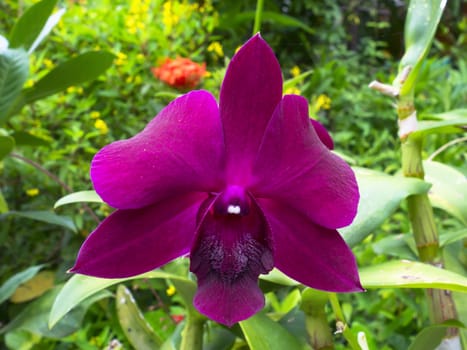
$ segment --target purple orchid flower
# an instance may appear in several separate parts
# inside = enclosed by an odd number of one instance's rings
[[[138,134],[127,140],[118,141],[106,146],[96,154],[91,165],[91,176],[95,189],[105,202],[118,209],[96,228],[83,244],[72,272],[106,278],[121,278],[140,274],[159,267],[176,258],[189,254],[191,271],[197,276],[198,287],[193,303],[199,311],[215,321],[230,326],[253,315],[264,306],[264,296],[258,285],[258,276],[269,272],[274,266],[292,278],[310,287],[335,292],[361,291],[355,258],[336,229],[350,224],[356,214],[359,195],[354,173],[342,159],[330,152],[332,140],[323,126],[309,120],[307,100],[297,95],[282,96],[282,78],[279,64],[272,50],[258,34],[249,40],[230,61],[220,93],[219,105],[208,91],[193,91],[176,99],[165,108]]]

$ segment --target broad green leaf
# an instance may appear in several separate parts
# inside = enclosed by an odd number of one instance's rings
[[[104,203],[103,201],[97,193],[93,190],[88,190],[90,191],[81,191],[72,193],[65,196],[61,198],[54,204],[54,208],[55,208],[68,204],[83,202],[87,202]]]
[[[58,0],[42,0],[29,8],[16,22],[9,36],[10,47],[15,48],[21,47],[28,50],[42,31]]]
[[[58,23],[65,12],[65,8],[61,8],[61,9],[54,13],[50,16],[39,34],[28,50],[28,54],[31,54],[40,44],[44,39]]]
[[[464,328],[464,326],[461,322],[454,320],[449,320],[440,324],[432,325],[425,327],[415,338],[407,350],[419,350],[436,349],[443,339],[446,333],[447,329],[452,327],[459,328]]]
[[[452,232],[448,232],[440,234],[439,241],[440,246],[442,247],[467,238],[467,226],[466,228],[459,230],[454,231]]]
[[[351,225],[338,230],[349,245],[354,246],[360,242],[374,230],[380,226],[398,207],[401,202],[409,195],[426,193],[431,186],[427,183],[418,179],[392,176],[379,172],[367,169],[359,168],[354,168],[360,192],[360,199],[357,216]]]
[[[249,347],[252,350],[262,350],[266,349],[271,350],[281,350],[285,349],[290,350],[303,350],[304,346],[290,333],[278,323],[272,320],[263,313],[259,313],[246,320],[239,323]]]
[[[20,329],[27,330],[34,333],[40,334],[45,337],[58,339],[66,336],[74,332],[80,328],[82,320],[88,307],[98,300],[112,296],[112,294],[106,291],[103,291],[82,302],[79,306],[72,311],[50,330],[47,322],[51,306],[60,290],[60,286],[58,286],[32,302],[25,308],[8,324],[0,330],[0,334],[13,330]]]
[[[5,216],[13,216],[31,219],[47,223],[56,225],[61,226],[74,232],[77,232],[77,229],[71,218],[66,216],[60,216],[52,212],[48,211],[10,211],[2,215]]]
[[[21,350],[29,350],[34,349],[34,346],[40,342],[41,336],[37,334],[34,334],[26,330],[14,330],[5,334],[5,344],[8,349]]]
[[[361,283],[366,288],[435,288],[463,292],[467,292],[467,277],[461,275],[457,273],[435,267],[431,265],[419,262],[404,260],[387,262],[377,265],[361,268],[359,272]]]
[[[461,172],[445,164],[434,161],[425,161],[423,164],[425,172],[425,180],[433,185],[429,192],[429,197],[433,206],[446,211],[467,225],[467,179]]]
[[[467,125],[467,118],[452,119],[439,121],[419,121],[418,123],[417,130],[411,133],[409,137],[419,137],[424,136],[430,134],[435,134],[458,133],[466,131],[462,127]]]
[[[15,291],[20,285],[34,277],[44,265],[35,265],[37,266],[32,266],[27,269],[16,274],[8,279],[0,288],[0,304],[11,297]]]
[[[57,297],[50,313],[49,324],[51,328],[55,324],[71,310],[78,305],[84,300],[90,296],[106,288],[132,279],[153,278],[161,278],[175,280],[187,280],[186,278],[158,270],[155,270],[147,273],[127,278],[115,279],[107,279],[99,278],[76,274],[67,281]]]
[[[15,141],[12,137],[8,136],[4,136],[0,135],[0,161],[4,158],[12,151],[15,146]]]
[[[117,289],[116,300],[116,305],[118,317],[121,327],[127,338],[134,348],[143,350],[146,349],[159,349],[163,342],[156,334],[154,331],[144,318],[136,302],[129,289],[123,285],[119,285]]]
[[[5,213],[9,211],[8,205],[7,204],[1,191],[0,192],[0,215]]]
[[[27,53],[22,49],[8,49],[0,52],[0,124],[3,124],[6,120],[9,112],[15,100],[20,94],[22,88],[29,74],[29,63]]]
[[[55,273],[51,271],[41,271],[33,277],[27,281],[18,286],[18,287],[13,294],[9,300],[13,303],[20,303],[32,300],[40,296],[50,289],[54,287]]]
[[[107,70],[111,65],[114,57],[111,53],[104,51],[92,51],[77,56],[59,65],[37,82],[30,88],[23,91],[24,97],[23,103],[27,104],[64,90],[69,87],[74,85],[78,85],[96,78]]]
[[[11,134],[12,135],[10,136],[14,138],[16,146],[46,146],[51,145],[49,141],[24,131],[16,131]]]
[[[411,0],[409,6],[405,24],[404,39],[406,51],[399,64],[399,73],[394,82],[395,86],[400,88],[400,96],[409,95],[413,91],[420,67],[430,48],[437,28],[444,10],[447,0]],[[400,87],[401,81],[401,74],[407,66],[412,68],[404,83]]]
[[[203,350],[231,350],[236,340],[236,336],[231,332],[224,328],[214,327],[211,330],[205,334],[205,341],[203,345]]]
[[[411,240],[414,246],[413,234],[398,234],[396,235],[390,235],[372,244],[372,248],[376,254],[382,254],[394,256],[398,258],[406,259],[415,260],[417,259],[417,255],[411,248],[408,243],[409,240]]]

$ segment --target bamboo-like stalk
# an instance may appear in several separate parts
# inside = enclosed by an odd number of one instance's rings
[[[186,320],[185,326],[182,332],[182,340],[180,348],[182,350],[203,350],[203,340],[204,326],[206,319],[190,312],[188,312]]]

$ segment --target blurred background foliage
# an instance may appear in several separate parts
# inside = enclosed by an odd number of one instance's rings
[[[88,174],[90,161],[99,148],[112,141],[133,136],[177,94],[184,92],[171,87],[156,79],[151,69],[160,65],[167,58],[187,57],[197,63],[205,63],[207,71],[199,87],[218,93],[227,62],[241,44],[251,36],[256,4],[252,1],[122,0],[66,0],[58,3],[67,10],[50,35],[30,57],[30,75],[25,85],[31,86],[62,61],[88,50],[106,50],[116,55],[112,66],[97,79],[38,101],[23,108],[7,122],[4,129],[27,132],[43,141],[14,151],[33,163],[7,156],[0,165],[0,187],[10,210],[50,210],[57,199],[69,192],[92,189]],[[369,89],[367,84],[374,79],[382,81],[397,71],[397,63],[403,53],[402,38],[407,2],[398,0],[330,1],[309,0],[305,1],[271,0],[264,3],[262,34],[275,51],[283,69],[285,79],[296,78],[286,92],[300,93],[310,101],[310,112],[330,130],[338,152],[344,155],[355,165],[368,167],[392,174],[400,170],[396,115],[389,99]],[[16,273],[36,264],[45,264],[53,276],[46,289],[63,282],[83,239],[97,224],[84,207],[60,207],[56,212],[71,217],[78,233],[59,226],[15,217],[0,217],[0,285]],[[467,30],[466,3],[459,0],[448,2],[430,57],[423,66],[416,92],[417,108],[422,119],[424,111],[441,112],[466,106],[467,98],[466,34]],[[368,329],[379,349],[406,349],[417,329],[424,325],[426,312],[422,302],[423,294],[416,290],[383,289],[362,294],[342,296],[344,312],[358,316],[357,328]],[[104,349],[116,338],[125,343],[111,300],[103,300],[91,306],[79,331],[59,340],[48,338],[30,340],[41,349]],[[164,337],[175,329],[181,311],[177,301],[166,282],[159,280],[134,282],[133,289],[146,318]],[[386,260],[387,256],[374,251],[373,244],[388,235],[410,232],[403,208],[354,249],[360,265],[369,265]],[[15,21],[35,0],[5,0],[0,3],[0,34],[9,33]],[[445,149],[436,159],[453,165],[467,174],[466,142]],[[11,302],[0,304],[0,328],[28,304]],[[451,139],[448,135],[432,135],[425,146],[426,157]],[[101,219],[112,210],[105,205],[90,204],[92,210]],[[457,226],[457,222],[441,213],[439,226]],[[56,176],[60,182],[41,171],[34,164]],[[308,72],[303,80],[299,75]]]

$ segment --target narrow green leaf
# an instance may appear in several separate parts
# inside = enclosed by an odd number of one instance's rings
[[[409,195],[426,193],[431,186],[422,180],[392,176],[379,172],[367,169],[359,168],[354,168],[360,192],[360,199],[357,216],[351,225],[338,230],[349,245],[354,246],[360,242],[374,230],[380,226],[398,207],[402,201]]]
[[[431,134],[437,134],[456,133],[465,132],[464,127],[467,126],[467,117],[463,118],[452,119],[437,121],[422,121],[418,122],[417,130],[410,134],[410,137],[419,137]]]
[[[415,260],[417,259],[417,255],[415,253],[411,248],[408,243],[409,239],[413,241],[413,234],[399,234],[397,235],[390,235],[372,244],[372,248],[376,254],[383,254],[393,256],[404,259]]]
[[[50,142],[44,139],[24,131],[16,131],[11,134],[15,141],[15,144],[19,146],[49,146]]]
[[[15,141],[12,137],[8,136],[4,136],[0,135],[0,161],[4,158],[12,151],[15,146]]]
[[[145,319],[129,289],[122,285],[118,285],[116,297],[116,305],[118,317],[122,329],[130,343],[132,344],[135,349],[147,350],[154,349],[159,349],[163,342],[157,335]]]
[[[41,79],[32,87],[23,91],[24,97],[24,103],[28,104],[37,100],[64,90],[68,87],[81,84],[88,81],[95,79],[111,66],[114,57],[111,53],[104,51],[94,51],[82,54],[71,59],[59,65]]]
[[[3,194],[0,190],[0,215],[5,213],[9,211],[8,205],[5,199],[4,198]]]
[[[151,278],[156,278],[188,280],[185,278],[158,270],[156,270],[141,275],[133,276],[128,278],[114,279],[107,279],[99,278],[76,274],[67,281],[55,300],[50,313],[49,324],[51,328],[71,310],[78,305],[84,300],[90,296],[106,288],[132,279]]]
[[[467,277],[461,275],[447,270],[438,268],[431,265],[413,261],[404,260],[387,262],[382,264],[363,268],[359,270],[360,279],[362,284],[365,288],[435,288],[456,291],[467,292]]]
[[[76,308],[51,329],[48,326],[47,321],[51,307],[60,289],[59,285],[29,304],[7,325],[0,330],[0,333],[3,333],[18,329],[23,329],[50,338],[58,339],[69,335],[79,329],[83,318],[88,307],[98,300],[111,296],[112,294],[106,291],[101,291],[83,302]]]
[[[8,49],[0,52],[0,124],[4,123],[8,117],[8,113],[17,97],[19,96],[22,88],[29,74],[29,63],[27,53],[21,49]]]
[[[436,349],[443,339],[445,335],[448,328],[465,328],[461,322],[454,320],[449,320],[440,324],[432,325],[426,327],[419,333],[417,335],[407,350],[419,350]]]
[[[44,39],[52,30],[58,23],[65,12],[65,8],[61,8],[61,9],[54,13],[50,16],[39,34],[28,50],[28,54],[31,54],[40,44]]]
[[[240,326],[250,349],[253,350],[262,350],[266,349],[271,350],[281,350],[285,349],[290,350],[302,350],[304,347],[295,337],[279,324],[262,313],[259,313],[244,321],[240,321]]]
[[[466,119],[467,121],[467,109],[463,108],[465,109],[460,108],[462,109],[457,109],[441,113],[426,113],[421,115],[421,119],[426,119],[445,120],[445,121],[452,120],[457,120],[461,119],[465,121]]]
[[[90,191],[81,191],[72,193],[65,196],[61,198],[54,204],[54,208],[55,208],[68,204],[83,202],[87,202],[104,203],[103,201],[97,193],[93,190],[88,190]]]
[[[284,82],[283,87],[283,89],[284,91],[290,88],[294,87],[299,83],[312,74],[313,72],[314,71],[310,70],[303,73]]]
[[[400,96],[411,94],[414,88],[415,82],[418,76],[419,69],[430,48],[437,28],[444,10],[447,0],[411,0],[409,6],[405,24],[404,37],[406,51],[399,64],[399,73],[394,82],[395,86],[400,88]],[[411,71],[401,86],[401,78],[406,67],[411,67]]]
[[[467,179],[461,172],[445,164],[434,161],[425,161],[423,164],[425,172],[425,180],[433,185],[429,192],[429,197],[432,205],[445,211],[452,215],[467,225]]]
[[[61,226],[74,232],[78,232],[77,231],[76,227],[71,218],[66,216],[60,216],[52,212],[48,211],[10,211],[2,215],[5,216],[13,216],[26,218],[43,222],[56,225]]]
[[[442,247],[464,239],[467,239],[467,228],[463,228],[465,229],[457,230],[452,232],[448,232],[440,234],[439,244]]]
[[[42,0],[29,8],[16,22],[9,36],[10,44],[11,48],[17,48],[22,47],[27,51],[39,35],[45,25],[57,2],[57,0]]]
[[[12,296],[16,289],[23,283],[29,280],[37,274],[44,265],[35,265],[37,266],[32,266],[27,269],[20,272],[14,275],[7,280],[5,282],[0,288],[0,304]]]

